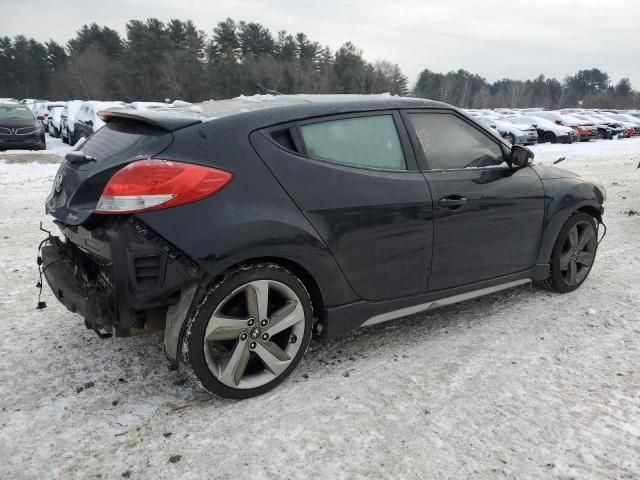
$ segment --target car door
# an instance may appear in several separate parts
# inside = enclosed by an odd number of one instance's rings
[[[541,239],[544,213],[544,196],[542,182],[532,168],[511,169],[505,161],[508,150],[494,135],[465,117],[451,110],[438,111],[407,111],[403,113],[420,165],[428,182],[434,202],[434,230],[433,253],[429,290],[433,291],[475,283],[527,270],[535,265]]]
[[[432,201],[425,178],[418,169],[406,132],[397,112],[383,111],[320,118],[254,133],[251,138],[252,143],[276,177],[323,239],[356,293],[365,300],[383,300],[426,292],[432,254]]]

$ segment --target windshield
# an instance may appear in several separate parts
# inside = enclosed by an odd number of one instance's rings
[[[24,107],[0,106],[0,119],[15,119],[34,120],[34,117],[32,113],[28,108]]]

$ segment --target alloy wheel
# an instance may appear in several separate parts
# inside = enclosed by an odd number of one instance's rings
[[[594,261],[597,245],[597,239],[595,227],[589,222],[585,221],[579,221],[568,231],[560,257],[560,271],[563,279],[568,285],[573,286],[583,281],[588,274]]]
[[[273,380],[286,370],[296,356],[301,347],[305,329],[305,314],[301,301],[295,292],[285,284],[274,280],[256,280],[243,285],[226,296],[215,309],[207,324],[204,340],[204,352],[207,365],[212,375],[223,384],[234,389],[245,389],[261,387]]]

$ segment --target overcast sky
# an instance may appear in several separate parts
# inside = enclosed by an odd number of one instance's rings
[[[94,22],[123,32],[126,20],[153,17],[166,20],[171,18],[190,19],[209,35],[216,23],[228,17],[262,23],[274,33],[282,29],[294,33],[302,30],[312,39],[335,50],[344,42],[351,41],[361,48],[368,61],[383,58],[398,63],[413,84],[423,68],[441,72],[463,68],[494,81],[506,77],[520,79],[532,78],[541,73],[548,77],[562,78],[580,69],[596,67],[608,72],[614,82],[625,76],[629,78],[636,89],[640,89],[640,0],[438,0],[365,0],[361,1],[337,0],[101,0],[0,0],[0,35],[23,34],[41,41],[51,38],[61,42],[68,40],[83,24]]]

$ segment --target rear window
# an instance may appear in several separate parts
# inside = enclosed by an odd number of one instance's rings
[[[108,162],[118,163],[139,158],[146,158],[156,155],[169,146],[173,138],[170,132],[139,122],[127,120],[117,120],[108,123],[91,135],[81,147],[81,151],[87,155],[93,157],[102,163]],[[91,168],[92,164],[82,164],[81,169]]]
[[[308,155],[312,158],[330,161],[353,166],[359,166],[386,169],[406,169],[404,157],[396,126],[392,115],[375,115],[377,116],[362,117],[334,120],[300,126],[300,132],[305,144]]]
[[[33,113],[26,107],[0,106],[0,119],[15,119],[34,120]]]

